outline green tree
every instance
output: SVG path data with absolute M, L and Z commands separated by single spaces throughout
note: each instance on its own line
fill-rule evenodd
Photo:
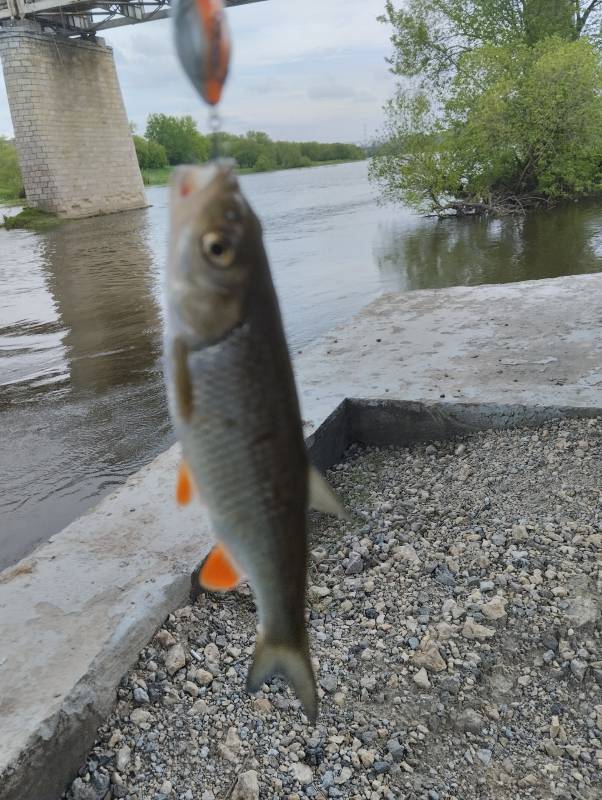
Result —
M 148 116 L 145 135 L 147 140 L 158 143 L 164 147 L 170 164 L 174 165 L 184 163 L 200 163 L 209 159 L 210 145 L 209 137 L 203 136 L 197 129 L 196 123 L 190 115 L 179 117 L 156 113 Z
M 0 198 L 5 199 L 22 198 L 25 196 L 23 185 L 21 172 L 18 161 L 17 153 L 13 142 L 8 140 L 4 137 L 0 137 Z
M 136 151 L 138 162 L 141 169 L 159 169 L 166 168 L 169 164 L 164 146 L 153 140 L 148 140 L 134 134 L 133 139 Z
M 601 0 L 583 4 L 573 0 L 411 0 L 400 12 L 388 1 L 385 18 L 394 25 L 392 68 L 398 75 L 415 78 L 411 91 L 402 84 L 386 109 L 386 125 L 382 143 L 371 164 L 370 176 L 379 183 L 386 199 L 401 200 L 425 211 L 472 213 L 520 208 L 533 204 L 598 191 L 602 185 L 602 74 L 595 33 L 600 21 Z

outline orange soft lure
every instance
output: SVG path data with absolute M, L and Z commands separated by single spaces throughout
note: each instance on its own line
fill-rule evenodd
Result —
M 222 0 L 178 0 L 174 12 L 174 22 L 176 49 L 184 70 L 203 99 L 211 106 L 216 106 L 220 101 L 228 73 L 230 57 L 230 39 Z

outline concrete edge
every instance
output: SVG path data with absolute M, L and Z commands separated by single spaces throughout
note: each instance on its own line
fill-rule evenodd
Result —
M 199 513 L 191 521 L 196 536 L 186 539 L 170 562 L 162 551 L 173 546 L 173 540 L 159 546 L 159 558 L 149 561 L 154 574 L 142 576 L 123 567 L 111 576 L 110 592 L 91 596 L 97 614 L 108 620 L 109 636 L 96 632 L 92 642 L 94 652 L 58 695 L 49 692 L 35 697 L 30 706 L 12 708 L 12 719 L 8 719 L 8 734 L 19 740 L 8 753 L 0 749 L 0 779 L 3 800 L 55 800 L 74 777 L 115 699 L 115 690 L 123 674 L 134 664 L 139 652 L 169 613 L 187 602 L 191 574 L 210 549 L 211 538 L 199 530 Z M 507 405 L 492 403 L 451 403 L 361 399 L 355 398 L 342 401 L 306 439 L 311 460 L 323 471 L 339 461 L 350 444 L 407 446 L 419 441 L 447 439 L 490 428 L 533 427 L 553 418 L 602 416 L 602 409 L 587 407 Z M 18 623 L 8 631 L 8 663 L 0 662 L 0 685 L 4 671 L 21 670 L 17 677 L 23 684 L 40 680 L 37 674 L 28 674 L 30 662 L 15 663 L 12 654 L 38 645 L 28 640 L 43 598 L 52 597 L 55 584 L 64 580 L 60 556 L 75 546 L 80 548 L 80 562 L 75 558 L 75 568 L 99 553 L 91 545 L 96 530 L 106 522 L 107 507 L 114 509 L 117 498 L 122 509 L 135 502 L 136 492 L 151 493 L 150 504 L 155 515 L 155 532 L 164 537 L 174 515 L 173 509 L 161 518 L 155 506 L 164 502 L 164 496 L 152 493 L 149 476 L 154 478 L 177 458 L 173 448 L 131 478 L 126 485 L 104 501 L 90 514 L 77 521 L 17 565 L 0 573 L 0 608 L 8 622 L 14 612 Z M 66 611 L 77 628 L 68 635 L 63 631 L 64 613 L 57 615 L 52 638 L 41 641 L 50 652 L 35 652 L 39 663 L 49 672 L 71 657 L 73 638 L 85 624 L 86 604 L 71 597 Z M 32 610 L 21 627 L 22 605 L 33 590 Z M 31 576 L 36 564 L 47 569 L 32 582 Z M 31 725 L 19 741 L 20 727 Z M 146 525 L 144 519 L 136 519 L 134 526 Z M 18 694 L 13 682 L 10 695 Z

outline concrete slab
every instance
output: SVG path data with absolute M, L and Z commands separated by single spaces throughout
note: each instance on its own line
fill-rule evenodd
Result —
M 499 285 L 468 287 L 384 295 L 367 306 L 346 325 L 334 330 L 301 355 L 296 365 L 305 420 L 312 424 L 327 415 L 341 397 L 369 397 L 579 406 L 602 406 L 602 274 Z
M 122 487 L 19 564 L 0 573 L 0 782 L 2 800 L 55 800 L 87 751 L 96 729 L 113 702 L 115 686 L 167 613 L 187 599 L 190 573 L 210 548 L 210 532 L 198 505 L 180 511 L 173 503 L 173 485 L 178 455 L 175 447 L 135 475 Z M 365 309 L 351 323 L 324 338 L 296 359 L 307 436 L 317 463 L 324 468 L 337 459 L 350 437 L 374 437 L 374 418 L 358 412 L 353 403 L 338 404 L 347 397 L 399 400 L 466 399 L 482 402 L 596 408 L 601 402 L 602 275 L 502 286 L 444 290 L 381 297 Z M 433 418 L 433 408 L 403 404 L 393 413 L 389 404 L 387 425 L 399 433 L 400 418 L 422 420 Z M 482 404 L 463 411 L 457 404 L 443 413 L 449 420 L 458 415 L 487 415 Z M 496 408 L 494 414 L 520 423 L 522 411 Z M 328 417 L 328 427 L 318 427 Z

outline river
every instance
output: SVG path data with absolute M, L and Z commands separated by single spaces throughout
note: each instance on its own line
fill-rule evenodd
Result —
M 93 505 L 103 495 L 171 444 L 160 365 L 162 304 L 161 271 L 166 252 L 168 192 L 163 186 L 148 189 L 149 209 L 66 223 L 47 233 L 0 230 L 0 566 L 11 564 Z M 409 291 L 416 289 L 503 282 L 599 271 L 602 267 L 602 209 L 597 205 L 576 205 L 519 219 L 440 221 L 418 217 L 402 207 L 379 207 L 367 177 L 366 162 L 244 176 L 241 183 L 263 222 L 268 250 L 291 348 L 296 353 L 321 334 L 346 320 L 382 290 Z

